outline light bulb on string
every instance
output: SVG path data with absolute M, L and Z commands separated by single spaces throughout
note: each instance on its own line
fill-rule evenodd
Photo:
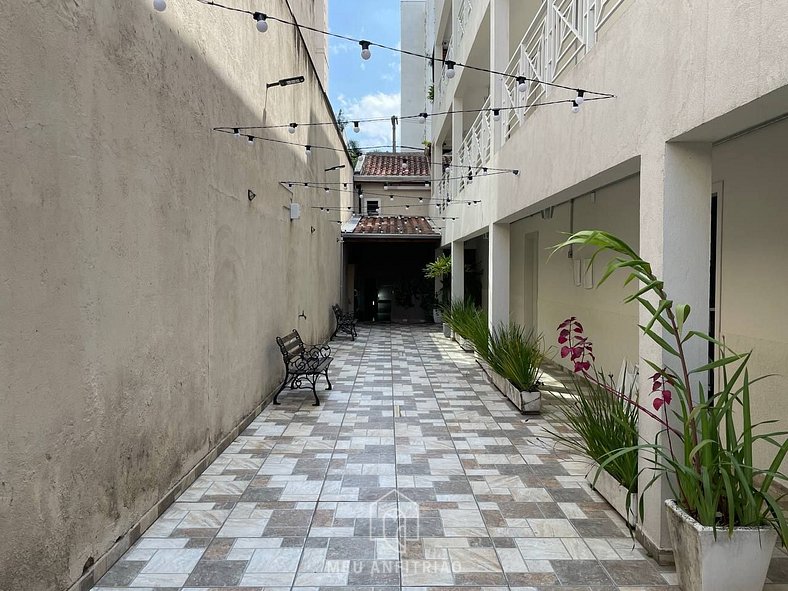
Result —
M 419 114 L 419 118 L 421 123 L 426 123 L 428 116 L 429 115 L 425 112 L 423 112 Z
M 419 203 L 423 203 L 423 198 L 421 197 L 419 197 Z
M 360 131 L 360 124 L 358 121 L 354 121 L 353 125 L 353 129 L 354 133 L 359 133 Z
M 405 209 L 408 210 L 410 206 L 409 205 L 405 205 Z
M 362 49 L 361 54 L 362 59 L 367 60 L 371 59 L 371 54 L 370 47 L 371 43 L 368 41 L 362 40 L 358 42 Z
M 468 184 L 472 183 L 473 181 L 473 175 L 472 170 L 469 166 L 469 169 L 467 177 Z
M 259 12 L 255 12 L 253 16 L 256 22 L 256 27 L 259 32 L 264 33 L 268 31 L 269 26 L 267 22 L 267 15 Z
M 493 119 L 494 121 L 498 121 L 502 118 L 501 117 L 500 109 L 493 109 L 492 111 L 493 115 Z
M 518 90 L 522 93 L 524 93 L 528 91 L 528 81 L 525 77 L 521 76 L 519 76 L 515 78 L 518 86 Z
M 239 138 L 240 138 L 240 129 L 236 128 L 234 128 L 233 133 L 234 137 Z
M 298 126 L 298 124 L 294 122 L 292 123 L 290 123 L 288 127 L 288 132 L 291 134 L 295 134 Z
M 572 113 L 579 113 L 580 109 L 580 105 L 578 104 L 576 100 L 573 100 L 571 109 Z
M 455 70 L 456 62 L 449 60 L 448 59 L 445 63 L 446 67 L 446 75 L 448 79 L 453 79 L 455 76 L 456 72 Z
M 311 154 L 312 148 L 311 150 L 311 145 L 306 145 L 305 148 L 305 152 L 307 156 L 310 156 Z M 306 182 L 305 185 L 306 186 L 307 186 Z
M 585 100 L 585 91 L 581 89 L 577 89 L 577 96 L 574 101 L 578 106 L 582 105 Z
M 166 1 L 164 0 L 153 0 L 153 6 L 156 11 L 160 12 L 164 12 L 166 9 Z
M 429 188 L 431 185 L 430 181 L 425 181 L 424 186 L 427 188 Z
M 325 193 L 329 193 L 330 191 L 331 190 L 327 187 L 324 188 Z
M 251 135 L 250 135 L 248 136 L 247 137 L 247 143 L 250 145 L 254 145 L 255 138 Z
M 387 184 L 386 182 L 383 186 L 383 190 L 386 190 L 386 192 L 389 188 L 388 182 Z

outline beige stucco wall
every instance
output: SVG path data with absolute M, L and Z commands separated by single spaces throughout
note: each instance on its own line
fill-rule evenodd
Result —
M 788 171 L 785 166 L 788 156 L 788 120 L 714 148 L 713 154 L 714 180 L 722 183 L 722 211 L 720 305 L 720 333 L 730 347 L 739 352 L 754 351 L 749 368 L 752 377 L 775 374 L 770 378 L 755 385 L 751 394 L 754 422 L 788 417 L 788 317 L 785 304 L 788 293 L 788 264 L 784 258 L 788 248 L 788 193 Z M 769 457 L 769 449 L 761 446 L 755 462 L 762 466 Z
M 365 181 L 357 177 L 355 183 L 363 187 L 364 200 L 379 201 L 380 215 L 385 216 L 429 216 L 431 195 L 428 189 L 413 189 L 392 188 L 403 186 L 391 181 L 391 187 L 384 189 L 385 183 Z M 435 219 L 436 225 L 442 225 L 441 220 Z M 418 202 L 419 197 L 423 199 L 422 203 Z M 366 214 L 366 202 L 363 209 Z M 393 195 L 393 199 L 389 198 Z
M 588 289 L 574 286 L 574 262 L 565 250 L 551 256 L 552 247 L 564 240 L 570 229 L 570 204 L 554 207 L 552 219 L 543 219 L 539 214 L 512 224 L 510 238 L 511 242 L 510 309 L 512 320 L 530 328 L 528 302 L 531 277 L 525 272 L 527 251 L 526 236 L 534 232 L 538 234 L 537 323 L 534 328 L 543 336 L 546 345 L 553 348 L 554 359 L 568 368 L 572 365 L 561 359 L 557 351 L 557 326 L 569 316 L 577 316 L 594 345 L 598 368 L 617 376 L 623 359 L 637 363 L 638 357 L 637 308 L 633 305 L 625 305 L 623 300 L 627 292 L 621 288 L 622 277 L 614 278 L 597 289 Z M 638 245 L 638 178 L 633 177 L 577 199 L 574 203 L 574 228 L 594 228 L 612 232 L 627 241 L 635 249 Z M 592 267 L 595 281 L 601 277 L 607 259 L 599 257 Z M 594 252 L 589 249 L 575 249 L 574 258 L 583 261 L 589 259 Z
M 0 24 L 0 102 L 3 106 L 0 140 L 0 440 L 0 589 L 63 589 L 81 575 L 85 563 L 98 557 L 274 388 L 283 373 L 273 337 L 296 327 L 308 341 L 327 336 L 331 324 L 329 305 L 339 299 L 339 228 L 312 213 L 306 196 L 301 220 L 289 222 L 289 193 L 275 183 L 282 177 L 314 177 L 339 160 L 351 168 L 344 153 L 316 151 L 308 161 L 301 147 L 254 145 L 209 131 L 212 126 L 327 118 L 328 108 L 296 30 L 273 26 L 265 36 L 257 32 L 251 19 L 191 2 L 171 1 L 165 14 L 155 13 L 147 0 L 109 0 L 101 2 L 5 3 Z M 328 126 L 309 128 L 309 143 L 341 147 L 337 133 Z M 265 82 L 303 72 L 307 84 L 264 93 Z M 253 189 L 258 197 L 250 204 L 246 189 Z

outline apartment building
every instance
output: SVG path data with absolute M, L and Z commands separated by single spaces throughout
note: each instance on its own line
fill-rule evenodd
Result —
M 753 398 L 758 420 L 788 418 L 788 320 L 783 307 L 788 294 L 788 188 L 788 12 L 784 2 L 652 2 L 638 0 L 430 0 L 427 12 L 433 31 L 435 101 L 431 118 L 433 151 L 451 159 L 446 178 L 460 170 L 473 173 L 474 183 L 455 178 L 433 188 L 442 215 L 458 218 L 448 222 L 441 238 L 457 269 L 470 256 L 484 267 L 483 302 L 492 323 L 515 320 L 542 333 L 552 343 L 557 325 L 571 315 L 582 319 L 602 367 L 615 374 L 624 360 L 671 361 L 638 329 L 639 309 L 622 301 L 627 293 L 615 279 L 594 290 L 604 260 L 587 269 L 591 252 L 549 252 L 568 232 L 597 228 L 619 234 L 651 262 L 674 300 L 691 304 L 693 328 L 709 330 L 737 351 L 754 350 L 750 370 L 755 374 L 783 374 L 758 384 Z M 665 484 L 651 489 L 645 499 L 646 517 L 638 534 L 655 555 L 670 549 L 661 503 L 670 492 Z M 578 89 L 613 94 L 614 98 L 586 101 L 572 109 Z M 642 436 L 652 439 L 658 429 L 648 417 L 641 418 Z M 454 274 L 452 290 L 455 299 L 466 293 L 462 274 Z M 476 66 L 479 70 L 456 66 L 451 73 L 444 60 Z M 495 168 L 519 170 L 519 174 L 483 174 Z M 461 201 L 481 199 L 480 207 L 464 208 Z M 692 354 L 701 361 L 709 352 L 699 349 Z

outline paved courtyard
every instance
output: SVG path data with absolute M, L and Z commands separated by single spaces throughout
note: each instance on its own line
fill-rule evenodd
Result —
M 311 391 L 283 392 L 280 407 L 269 406 L 159 519 L 94 589 L 290 589 L 309 591 L 337 587 L 386 591 L 407 588 L 456 587 L 483 589 L 622 591 L 677 589 L 675 572 L 651 561 L 629 535 L 622 521 L 582 480 L 587 467 L 577 457 L 551 449 L 549 441 L 541 438 L 546 418 L 522 416 L 486 382 L 474 359 L 440 334 L 423 327 L 381 326 L 360 328 L 358 341 L 334 341 L 333 390 L 320 392 L 323 406 L 313 408 Z M 786 570 L 778 557 L 771 572 Z M 776 591 L 788 587 L 766 585 Z

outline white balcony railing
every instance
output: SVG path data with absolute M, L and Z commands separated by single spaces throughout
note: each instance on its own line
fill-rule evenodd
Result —
M 462 176 L 458 184 L 458 190 L 462 191 L 468 183 L 467 173 L 474 175 L 488 163 L 492 155 L 492 120 L 490 108 L 490 98 L 488 97 L 466 135 L 457 155 L 457 163 L 464 168 L 459 169 Z
M 593 47 L 600 30 L 619 6 L 627 0 L 544 0 L 505 70 L 507 77 L 499 77 L 497 83 L 503 85 L 501 110 L 502 142 L 506 142 L 517 128 L 523 124 L 546 93 L 547 87 L 544 82 L 553 83 Z M 489 97 L 478 116 L 455 153 L 455 162 L 464 166 L 470 166 L 475 174 L 489 162 L 494 151 Z M 524 76 L 535 81 L 528 83 L 526 91 L 520 92 L 515 76 Z M 463 190 L 468 181 L 463 180 L 453 186 L 456 191 Z M 474 0 L 468 0 L 470 6 Z
M 475 0 L 461 0 L 458 10 L 457 29 L 459 37 L 458 42 L 461 42 L 469 25 L 473 11 L 473 7 Z

